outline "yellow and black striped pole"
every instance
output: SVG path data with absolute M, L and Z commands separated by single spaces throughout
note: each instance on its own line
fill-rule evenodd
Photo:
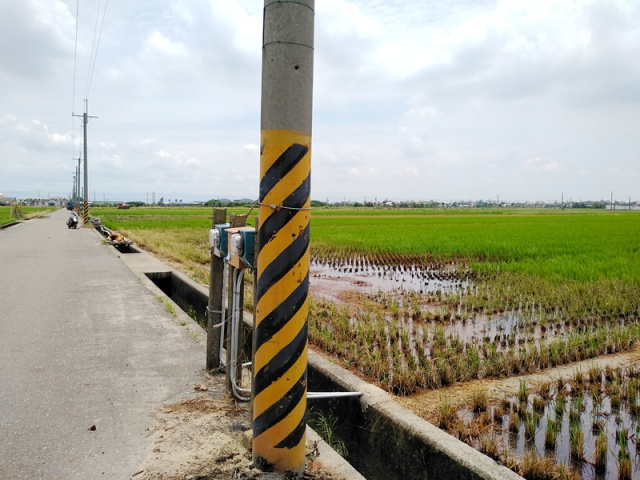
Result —
M 307 380 L 307 328 L 309 272 L 310 171 L 313 63 L 314 0 L 265 0 L 263 42 L 261 145 L 257 279 L 253 363 L 253 461 L 262 470 L 291 471 L 302 472 L 305 465 L 306 392 Z

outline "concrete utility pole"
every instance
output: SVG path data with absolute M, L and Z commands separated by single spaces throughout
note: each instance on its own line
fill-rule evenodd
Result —
M 87 160 L 87 126 L 89 118 L 98 118 L 93 116 L 88 116 L 88 101 L 89 100 L 85 99 L 85 113 L 82 115 L 71 115 L 81 117 L 83 118 L 83 127 L 84 149 L 84 174 L 83 197 L 84 202 L 82 215 L 83 219 L 83 224 L 87 225 L 89 221 L 88 198 L 88 183 Z
M 81 157 L 77 158 L 78 163 L 76 169 L 76 188 L 74 202 L 74 208 L 76 212 L 80 213 L 79 207 L 80 191 L 80 179 L 81 167 L 80 163 L 81 161 Z
M 261 144 L 260 174 L 256 306 L 253 350 L 253 461 L 259 469 L 303 472 L 305 464 L 305 449 L 307 364 L 309 259 L 310 186 L 314 19 L 314 0 L 265 0 L 264 9 L 262 77 Z

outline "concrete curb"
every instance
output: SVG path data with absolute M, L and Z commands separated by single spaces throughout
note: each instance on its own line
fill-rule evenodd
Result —
M 0 230 L 8 228 L 24 222 L 19 220 L 20 221 L 16 221 L 1 225 L 0 226 Z

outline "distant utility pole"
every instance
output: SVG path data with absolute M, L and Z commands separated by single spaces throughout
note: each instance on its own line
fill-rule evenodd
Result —
M 88 198 L 88 183 L 87 160 L 87 125 L 90 118 L 98 118 L 96 117 L 88 115 L 88 101 L 89 100 L 85 99 L 85 113 L 82 115 L 76 115 L 72 113 L 72 116 L 83 117 L 83 126 L 84 148 L 84 175 L 83 198 L 84 202 L 83 209 L 83 224 L 87 225 L 89 221 Z
M 77 213 L 80 213 L 79 201 L 80 197 L 80 185 L 81 163 L 81 157 L 78 157 L 77 161 L 78 161 L 77 167 L 76 170 L 76 192 L 74 202 L 74 208 Z

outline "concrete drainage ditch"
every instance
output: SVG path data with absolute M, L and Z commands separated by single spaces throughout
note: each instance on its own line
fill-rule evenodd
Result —
M 313 351 L 309 351 L 308 370 L 308 391 L 341 392 L 362 392 L 361 397 L 348 397 L 325 399 L 309 399 L 308 404 L 312 411 L 337 417 L 335 434 L 343 441 L 348 452 L 348 462 L 369 480 L 408 479 L 518 479 L 522 477 L 432 425 L 396 403 L 388 393 L 368 383 Z M 206 325 L 205 313 L 208 300 L 208 289 L 194 282 L 181 273 L 170 269 L 133 245 L 125 252 L 120 250 L 122 260 L 146 283 L 150 281 L 168 297 L 202 326 Z M 245 313 L 243 325 L 248 342 L 243 345 L 246 355 L 251 356 L 251 314 Z M 143 255 L 129 255 L 129 253 L 140 253 Z

